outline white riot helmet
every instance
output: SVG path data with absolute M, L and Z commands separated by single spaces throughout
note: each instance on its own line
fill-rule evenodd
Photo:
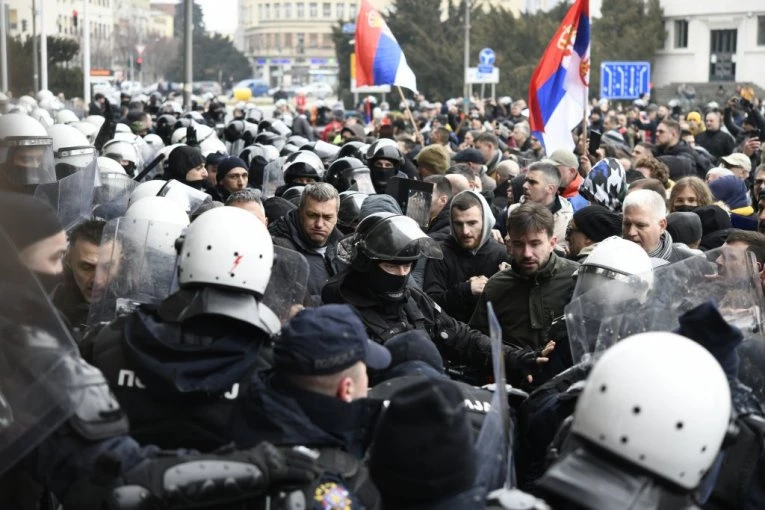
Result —
M 237 290 L 262 296 L 270 278 L 274 257 L 273 245 L 267 229 L 255 216 L 241 209 L 233 207 L 220 207 L 201 214 L 187 230 L 179 256 L 178 279 L 180 288 L 198 286 L 218 286 Z M 246 237 L 240 234 L 247 231 Z
M 128 208 L 134 203 L 144 198 L 158 195 L 167 182 L 164 180 L 149 180 L 141 183 L 134 189 L 129 198 L 128 203 Z
M 129 176 L 134 176 L 141 164 L 142 160 L 137 148 L 133 143 L 123 140 L 113 139 L 104 144 L 101 152 L 103 156 L 113 159 L 121 164 Z
M 115 130 L 115 133 L 127 133 L 132 134 L 132 131 L 128 125 L 123 123 L 117 123 Z
M 89 143 L 94 144 L 99 131 L 99 128 L 92 124 L 88 122 L 82 121 L 67 124 L 77 129 L 85 135 L 89 142 Z
M 52 141 L 46 130 L 38 121 L 23 113 L 13 113 L 0 116 L 0 188 L 8 190 L 19 190 L 20 187 L 55 182 L 56 178 L 53 158 Z
M 62 109 L 56 112 L 55 119 L 55 124 L 70 124 L 75 123 L 79 121 L 79 119 L 75 113 L 71 110 L 67 109 Z
M 618 237 L 612 236 L 598 243 L 591 253 L 582 263 L 577 272 L 577 281 L 574 293 L 575 298 L 607 281 L 623 282 L 636 299 L 643 299 L 653 284 L 653 268 L 650 257 L 638 244 Z M 616 295 L 610 297 L 616 300 Z
M 731 394 L 726 376 L 716 359 L 705 349 L 691 340 L 670 332 L 650 332 L 628 337 L 607 350 L 594 367 L 578 400 L 573 419 L 572 433 L 684 489 L 694 489 L 715 460 L 727 432 L 731 415 Z
M 94 146 L 90 144 L 85 135 L 74 127 L 62 124 L 56 124 L 49 127 L 47 131 L 52 138 L 52 145 L 57 178 L 59 180 L 78 171 L 86 168 L 93 163 L 97 156 L 97 152 Z
M 30 113 L 30 116 L 38 121 L 42 125 L 47 128 L 53 125 L 54 123 L 53 119 L 51 115 L 46 109 L 38 108 Z
M 184 226 L 189 225 L 189 218 L 182 206 L 170 198 L 158 196 L 148 196 L 129 205 L 124 217 L 127 220 L 141 220 L 154 221 Z M 171 242 L 175 242 L 174 238 Z
M 153 160 L 165 146 L 160 136 L 151 133 L 144 136 L 143 140 L 148 148 L 147 154 L 150 154 L 150 156 L 146 161 L 148 162 Z
M 122 166 L 114 160 L 110 158 L 99 156 L 97 159 L 97 164 L 99 172 L 103 179 L 103 175 L 111 173 L 114 174 L 118 174 L 127 176 L 127 174 Z
M 88 115 L 84 120 L 84 121 L 94 125 L 97 129 L 101 128 L 105 121 L 105 117 L 101 115 Z
M 22 95 L 18 100 L 17 105 L 28 113 L 35 111 L 38 107 L 37 102 L 33 97 L 26 95 Z

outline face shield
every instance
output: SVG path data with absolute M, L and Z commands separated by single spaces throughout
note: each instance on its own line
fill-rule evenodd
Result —
M 48 137 L 8 137 L 0 142 L 0 159 L 5 161 L 3 172 L 7 181 L 19 186 L 32 186 L 57 181 L 56 176 L 52 146 L 52 139 Z

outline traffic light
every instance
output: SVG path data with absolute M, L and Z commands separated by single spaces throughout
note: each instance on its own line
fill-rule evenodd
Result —
M 139 72 L 141 71 L 141 68 L 143 60 L 141 56 L 140 56 L 135 59 L 135 61 L 136 71 Z
M 76 29 L 78 28 L 78 11 L 73 9 L 72 16 L 73 27 Z

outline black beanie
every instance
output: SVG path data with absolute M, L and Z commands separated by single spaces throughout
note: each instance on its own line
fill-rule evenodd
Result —
M 216 179 L 217 183 L 220 183 L 227 173 L 232 170 L 236 168 L 241 168 L 248 171 L 248 165 L 241 159 L 235 156 L 229 156 L 219 162 L 217 168 Z
M 403 508 L 420 503 L 438 501 L 472 488 L 475 481 L 477 470 L 473 438 L 461 392 L 454 383 L 446 379 L 434 379 L 423 377 L 394 394 L 378 423 L 370 452 L 369 463 L 370 473 L 374 482 L 380 491 L 386 508 Z
M 672 212 L 667 217 L 667 225 L 666 229 L 670 234 L 674 242 L 678 242 L 690 245 L 700 241 L 702 237 L 702 222 L 700 217 L 696 214 L 692 212 Z
M 291 211 L 297 209 L 297 206 L 290 202 L 280 197 L 271 197 L 263 202 L 264 210 L 269 223 L 269 225 L 274 223 L 282 217 L 287 215 Z
M 200 150 L 196 147 L 180 146 L 171 151 L 168 158 L 167 170 L 165 176 L 167 180 L 174 179 L 187 184 L 186 175 L 189 170 L 205 164 L 205 160 Z
M 50 237 L 63 231 L 64 227 L 53 209 L 46 203 L 39 199 L 26 195 L 4 192 L 0 192 L 0 225 L 18 250 L 21 251 L 37 242 Z
M 613 236 L 617 236 L 621 237 L 622 231 L 622 216 L 613 212 L 605 207 L 598 205 L 590 205 L 580 209 L 574 213 L 573 218 L 577 228 L 595 243 L 600 242 L 609 237 Z

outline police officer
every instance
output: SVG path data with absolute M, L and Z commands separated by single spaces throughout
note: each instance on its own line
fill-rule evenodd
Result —
M 395 141 L 387 139 L 379 139 L 368 147 L 366 156 L 367 162 L 371 171 L 372 182 L 377 193 L 385 193 L 389 182 L 393 177 L 408 178 L 408 175 L 404 172 L 405 164 L 405 159 L 398 147 Z
M 144 442 L 152 442 L 166 448 L 183 447 L 211 450 L 229 442 L 228 416 L 245 380 L 251 371 L 263 365 L 262 356 L 270 338 L 281 327 L 278 318 L 262 301 L 271 273 L 275 253 L 268 232 L 257 217 L 239 208 L 225 207 L 210 210 L 199 216 L 186 231 L 178 257 L 178 290 L 157 306 L 141 306 L 134 312 L 113 322 L 92 339 L 92 363 L 103 370 L 109 384 L 129 416 L 135 437 Z
M 322 291 L 323 303 L 348 303 L 355 307 L 362 317 L 370 338 L 383 344 L 391 337 L 404 331 L 415 329 L 424 330 L 439 348 L 453 375 L 472 378 L 477 382 L 484 383 L 490 366 L 491 352 L 489 337 L 448 316 L 425 292 L 407 286 L 413 263 L 421 257 L 438 258 L 442 256 L 439 245 L 423 233 L 415 221 L 405 216 L 388 213 L 375 213 L 361 220 L 355 234 L 339 242 L 338 253 L 346 254 L 350 267 L 330 279 Z M 508 373 L 519 376 L 540 361 L 537 352 L 505 346 Z
M 266 443 L 253 449 L 206 456 L 189 451 L 160 453 L 156 447 L 142 447 L 129 436 L 126 417 L 110 393 L 101 373 L 81 359 L 74 341 L 50 304 L 32 271 L 41 272 L 38 257 L 43 255 L 52 265 L 57 256 L 60 272 L 60 255 L 50 243 L 39 244 L 34 251 L 18 250 L 0 227 L 0 327 L 2 331 L 0 385 L 0 506 L 4 508 L 37 508 L 35 497 L 39 492 L 22 481 L 30 479 L 51 492 L 66 508 L 101 509 L 108 503 L 117 508 L 131 508 L 138 503 L 152 505 L 194 500 L 196 504 L 223 504 L 225 508 L 263 493 L 271 484 L 307 482 L 316 476 L 311 460 L 298 452 L 281 452 Z
M 23 113 L 13 113 L 0 116 L 0 190 L 28 193 L 32 195 L 37 185 L 45 183 L 52 183 L 56 181 L 56 176 L 53 158 L 52 139 L 41 124 L 33 118 Z

